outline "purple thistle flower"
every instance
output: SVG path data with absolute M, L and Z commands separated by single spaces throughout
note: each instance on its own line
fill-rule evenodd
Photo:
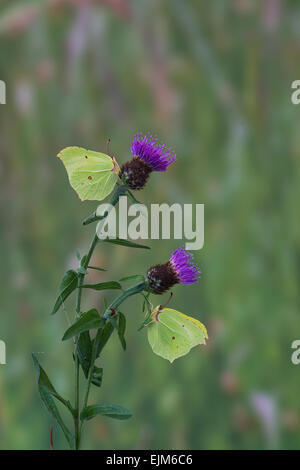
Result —
M 170 164 L 175 161 L 176 157 L 173 151 L 169 149 L 163 144 L 158 144 L 156 137 L 152 137 L 149 133 L 144 136 L 140 132 L 133 139 L 131 145 L 131 150 L 133 157 L 131 160 L 123 164 L 120 170 L 119 176 L 124 183 L 131 189 L 136 190 L 142 189 L 145 185 L 152 171 L 165 171 Z
M 192 263 L 193 255 L 184 248 L 177 248 L 172 254 L 169 261 L 172 266 L 176 272 L 181 284 L 189 285 L 195 282 L 199 279 L 200 275 L 200 271 L 197 266 Z
M 133 157 L 138 157 L 151 167 L 152 171 L 165 171 L 170 164 L 176 160 L 176 155 L 172 150 L 167 148 L 165 144 L 158 144 L 157 139 L 148 133 L 144 136 L 140 133 L 135 135 L 132 141 L 131 146 L 131 150 Z
M 172 254 L 168 262 L 164 264 L 160 264 L 150 267 L 147 272 L 147 276 L 150 289 L 157 294 L 161 294 L 165 292 L 177 283 L 188 285 L 197 281 L 200 276 L 200 271 L 197 266 L 192 263 L 193 255 L 183 248 L 177 248 Z

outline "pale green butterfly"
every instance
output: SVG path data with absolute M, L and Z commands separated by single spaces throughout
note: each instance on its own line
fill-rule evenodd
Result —
M 78 147 L 67 147 L 60 152 L 58 156 L 62 161 L 66 168 L 70 183 L 82 201 L 87 200 L 96 200 L 100 201 L 110 194 L 114 187 L 118 179 L 118 175 L 120 170 L 116 160 L 112 156 Z
M 193 347 L 201 344 L 205 344 L 208 337 L 205 326 L 199 321 L 178 311 L 160 306 L 158 306 L 151 315 L 151 321 L 148 325 L 148 340 L 154 353 L 172 362 L 176 359 L 187 354 Z

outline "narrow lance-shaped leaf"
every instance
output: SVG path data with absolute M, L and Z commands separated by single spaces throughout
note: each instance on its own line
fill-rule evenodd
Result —
M 102 404 L 100 405 L 92 405 L 88 406 L 82 411 L 80 416 L 81 420 L 89 420 L 100 414 L 100 415 L 104 415 L 112 418 L 122 420 L 129 419 L 133 414 L 127 409 L 119 405 L 112 405 Z
M 64 341 L 80 334 L 88 330 L 102 328 L 105 324 L 105 320 L 101 317 L 96 309 L 92 309 L 82 315 L 65 333 L 62 339 Z
M 92 344 L 90 336 L 89 331 L 85 331 L 79 335 L 77 343 L 77 354 L 83 371 L 86 378 L 88 377 L 89 370 L 91 361 L 92 349 Z
M 77 345 L 77 354 L 83 371 L 86 378 L 88 377 L 89 372 L 91 363 L 92 349 L 92 343 L 89 332 L 85 331 L 79 335 Z M 92 382 L 95 386 L 100 387 L 102 383 L 103 369 L 96 366 L 94 366 L 92 377 Z
M 80 266 L 84 266 L 87 258 L 87 255 L 85 255 L 81 258 L 80 262 Z
M 52 395 L 62 402 L 66 406 L 71 410 L 71 405 L 66 401 L 58 394 L 53 386 L 44 370 L 40 365 L 34 353 L 32 356 L 36 372 L 38 384 L 39 391 L 41 398 L 45 405 L 48 410 L 53 417 L 61 428 L 70 446 L 73 447 L 73 436 L 65 424 L 58 410 L 52 397 Z
M 150 249 L 150 247 L 145 245 L 138 244 L 134 242 L 124 239 L 117 238 L 113 239 L 106 239 L 108 238 L 104 239 L 103 238 L 102 242 L 113 243 L 111 244 L 116 244 L 133 248 Z
M 96 353 L 96 357 L 99 357 L 100 354 L 110 337 L 114 329 L 114 327 L 110 321 L 107 321 L 105 326 L 102 330 L 100 334 L 100 336 L 98 348 Z
M 125 352 L 126 348 L 126 343 L 124 335 L 125 335 L 126 325 L 126 319 L 124 315 L 124 314 L 119 311 L 118 314 L 118 334 L 122 347 Z
M 36 373 L 38 384 L 40 386 L 42 386 L 46 388 L 49 392 L 50 393 L 68 408 L 71 413 L 73 413 L 73 409 L 69 401 L 66 400 L 62 398 L 55 389 L 47 375 L 45 371 L 39 363 L 38 359 L 34 353 L 32 353 L 32 356 Z
M 151 316 L 148 315 L 140 326 L 137 331 L 140 331 L 145 327 L 152 322 Z
M 142 275 L 138 275 L 137 273 L 137 275 L 133 275 L 121 278 L 119 281 L 121 282 L 128 281 L 137 282 L 146 280 L 144 279 L 146 278 Z
M 77 288 L 78 278 L 77 273 L 73 270 L 68 270 L 65 274 L 59 287 L 59 292 L 58 297 L 54 306 L 53 310 L 51 314 L 55 314 L 59 309 L 62 304 L 73 291 Z
M 80 260 L 80 265 L 78 269 L 77 268 L 77 273 L 85 275 L 88 273 L 87 269 L 85 268 L 85 264 L 87 256 L 88 255 L 84 255 Z
M 97 270 L 103 272 L 108 271 L 105 269 L 100 267 L 92 266 L 89 265 L 88 268 L 89 269 Z
M 89 288 L 91 289 L 100 291 L 101 290 L 111 290 L 122 289 L 121 285 L 118 282 L 114 281 L 108 281 L 110 282 L 106 282 L 94 284 L 85 284 L 80 287 L 83 288 Z
M 73 436 L 63 421 L 59 412 L 51 395 L 45 387 L 41 386 L 39 388 L 39 392 L 42 400 L 50 414 L 51 414 L 61 428 L 70 447 L 71 448 L 73 447 L 74 443 L 74 438 Z
M 142 292 L 141 296 L 142 295 L 144 299 L 142 308 L 143 314 L 146 311 L 145 317 L 142 323 L 138 329 L 137 331 L 140 331 L 152 321 L 151 316 L 151 306 L 150 302 L 148 298 L 149 294 L 148 295 L 144 295 Z

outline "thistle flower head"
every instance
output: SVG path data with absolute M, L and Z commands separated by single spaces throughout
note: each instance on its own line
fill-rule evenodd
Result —
M 152 137 L 149 133 L 143 136 L 140 132 L 133 139 L 131 145 L 131 151 L 133 156 L 132 160 L 125 163 L 121 168 L 119 175 L 124 181 L 130 189 L 137 190 L 142 189 L 145 185 L 152 171 L 166 171 L 167 167 L 176 159 L 174 152 L 166 147 L 164 144 L 158 144 L 156 137 Z
M 176 155 L 172 150 L 167 148 L 165 144 L 159 144 L 156 137 L 149 134 L 143 136 L 141 132 L 133 138 L 131 145 L 131 150 L 133 157 L 137 157 L 142 160 L 151 167 L 152 171 L 165 171 L 170 164 L 176 160 Z
M 165 292 L 177 283 L 188 285 L 197 281 L 200 276 L 200 271 L 198 267 L 192 263 L 193 255 L 183 248 L 177 248 L 172 254 L 168 262 L 164 264 L 160 264 L 150 267 L 147 272 L 147 276 L 150 289 L 157 294 L 161 294 Z

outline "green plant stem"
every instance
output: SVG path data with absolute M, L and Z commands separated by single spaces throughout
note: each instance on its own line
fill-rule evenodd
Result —
M 74 417 L 75 439 L 75 448 L 77 451 L 80 447 L 80 431 L 79 427 L 80 417 L 80 368 L 79 360 L 77 352 L 78 342 L 78 335 L 75 339 L 75 400 Z M 78 278 L 77 300 L 76 303 L 76 318 L 80 317 L 81 303 L 82 291 L 81 287 L 84 281 L 85 275 L 84 273 L 79 273 Z M 89 250 L 85 258 L 82 268 L 87 269 L 92 256 L 94 250 L 99 240 L 97 234 L 95 234 L 90 246 Z M 127 187 L 119 184 L 113 194 L 109 202 L 113 207 L 118 203 L 120 195 L 126 193 Z M 84 221 L 83 224 L 86 225 L 96 220 L 100 220 L 105 218 L 108 214 L 107 212 L 98 219 L 95 213 Z
M 118 202 L 121 195 L 126 193 L 128 190 L 127 186 L 119 184 L 116 189 L 111 198 L 109 202 L 112 206 L 115 206 Z M 83 221 L 83 225 L 87 225 L 93 222 L 102 220 L 107 217 L 108 213 L 108 211 L 107 211 L 102 215 L 97 215 L 97 211 L 95 211 L 88 217 Z
M 101 329 L 98 331 L 94 341 L 92 352 L 90 367 L 87 381 L 85 394 L 84 401 L 82 409 L 84 409 L 87 405 L 90 389 L 92 379 L 93 375 L 94 366 L 96 358 L 97 351 L 99 346 L 100 336 Z M 83 423 L 81 420 L 79 435 L 80 433 L 80 438 L 81 434 Z
M 112 313 L 111 309 L 118 308 L 120 304 L 129 297 L 139 293 L 147 288 L 145 281 L 127 289 L 110 304 L 105 311 L 103 317 L 107 322 Z M 89 372 L 88 379 L 86 386 L 85 396 L 82 410 L 87 406 L 88 400 L 93 374 L 95 362 L 97 358 L 98 354 L 99 345 L 101 334 L 102 329 L 98 329 L 93 345 L 92 355 L 91 360 Z M 80 437 L 83 424 L 81 421 L 80 430 Z M 111 331 L 108 340 L 112 333 Z
M 78 335 L 75 339 L 75 415 L 74 419 L 75 437 L 75 449 L 78 450 L 80 446 L 80 434 L 79 430 L 80 414 L 80 402 L 79 404 L 80 385 L 79 381 L 80 377 L 80 367 L 79 360 L 77 352 L 78 342 Z M 81 287 L 84 280 L 85 274 L 81 273 L 78 276 L 78 285 L 76 307 L 76 318 L 80 317 L 81 303 L 82 291 Z M 97 234 L 95 234 L 91 244 L 87 255 L 83 264 L 83 268 L 87 268 L 91 258 L 94 250 L 98 242 Z
M 126 299 L 131 296 L 141 292 L 147 288 L 145 281 L 140 283 L 127 289 L 110 304 L 105 311 L 103 317 L 106 320 L 111 314 L 111 309 L 114 308 L 118 308 L 121 303 Z

